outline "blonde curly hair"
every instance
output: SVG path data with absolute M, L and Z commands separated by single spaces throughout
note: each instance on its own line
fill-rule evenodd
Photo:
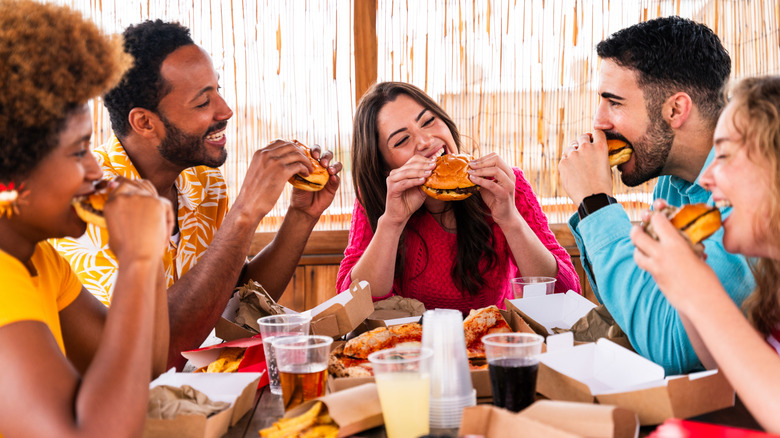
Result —
M 121 37 L 105 35 L 95 24 L 83 18 L 81 14 L 66 7 L 39 3 L 29 0 L 0 0 L 0 182 L 22 179 L 56 146 L 58 135 L 71 111 L 82 106 L 92 98 L 101 95 L 116 85 L 132 62 L 132 58 L 123 51 Z

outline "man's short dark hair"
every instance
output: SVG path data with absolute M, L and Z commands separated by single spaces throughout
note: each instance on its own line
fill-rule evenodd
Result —
M 109 112 L 111 123 L 115 134 L 120 138 L 126 136 L 130 129 L 128 118 L 131 109 L 138 107 L 156 111 L 160 101 L 170 90 L 160 74 L 161 66 L 166 57 L 180 47 L 193 44 L 189 29 L 177 23 L 165 22 L 158 20 L 150 20 L 128 27 L 124 32 L 124 50 L 134 58 L 133 67 L 123 76 L 121 83 L 104 96 L 104 102 Z
M 705 25 L 676 16 L 655 19 L 634 25 L 614 33 L 596 46 L 598 56 L 612 61 L 623 67 L 636 70 L 639 74 L 639 84 L 648 100 L 653 102 L 656 107 L 674 93 L 681 91 L 688 93 L 704 118 L 708 120 L 713 128 L 725 103 L 721 92 L 731 72 L 731 60 L 717 35 Z

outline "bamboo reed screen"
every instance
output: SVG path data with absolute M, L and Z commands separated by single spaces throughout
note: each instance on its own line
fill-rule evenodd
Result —
M 406 80 L 424 89 L 450 112 L 477 156 L 495 151 L 509 163 L 524 170 L 552 223 L 564 221 L 576 210 L 559 186 L 557 167 L 561 151 L 577 134 L 590 130 L 597 99 L 598 61 L 593 47 L 614 31 L 647 19 L 676 14 L 707 24 L 719 35 L 733 60 L 733 77 L 780 73 L 780 7 L 775 0 L 653 0 L 631 1 L 589 0 L 457 0 L 439 1 L 377 0 L 376 25 L 378 48 L 377 80 Z M 223 168 L 232 200 L 238 193 L 253 152 L 276 138 L 294 138 L 330 149 L 345 166 L 338 196 L 317 225 L 320 230 L 348 228 L 354 197 L 350 172 L 349 146 L 355 101 L 354 78 L 353 0 L 143 0 L 57 0 L 81 11 L 109 31 L 119 32 L 130 24 L 157 18 L 181 22 L 192 30 L 193 39 L 211 54 L 222 79 L 223 94 L 235 113 L 228 131 L 229 158 Z M 616 177 L 616 192 L 634 220 L 648 204 L 652 184 L 626 189 Z M 277 230 L 288 204 L 289 188 L 261 225 L 261 231 Z M 99 101 L 95 103 L 95 142 L 103 142 L 110 136 L 109 121 Z

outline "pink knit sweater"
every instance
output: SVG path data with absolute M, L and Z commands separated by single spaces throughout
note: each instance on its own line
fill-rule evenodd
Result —
M 403 281 L 395 279 L 392 292 L 384 297 L 374 297 L 375 301 L 395 294 L 419 300 L 424 303 L 426 309 L 443 308 L 457 309 L 465 313 L 472 309 L 493 305 L 503 308 L 504 298 L 513 298 L 510 279 L 522 276 L 517 267 L 505 236 L 498 225 L 488 217 L 488 221 L 493 231 L 497 263 L 484 277 L 488 282 L 476 296 L 464 296 L 455 286 L 451 277 L 451 271 L 456 255 L 456 235 L 445 231 L 428 212 L 411 217 L 407 224 L 405 261 Z M 556 240 L 548 225 L 547 220 L 530 186 L 519 169 L 515 168 L 516 181 L 515 202 L 520 213 L 542 242 L 554 256 L 559 266 L 555 292 L 576 291 L 580 294 L 580 283 L 568 253 Z M 339 291 L 346 290 L 351 282 L 351 271 L 364 252 L 373 236 L 365 211 L 357 201 L 353 211 L 348 245 L 338 273 L 337 287 Z M 394 266 L 396 260 L 388 260 L 384 262 Z M 407 232 L 413 228 L 418 232 Z

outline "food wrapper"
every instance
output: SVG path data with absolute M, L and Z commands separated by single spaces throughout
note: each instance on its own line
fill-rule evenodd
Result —
M 395 295 L 384 300 L 374 302 L 374 307 L 375 311 L 369 317 L 369 319 L 390 319 L 386 316 L 392 318 L 410 317 L 417 316 L 422 316 L 426 309 L 424 305 L 421 301 L 411 298 L 407 298 Z
M 147 417 L 153 419 L 172 419 L 179 415 L 201 415 L 208 417 L 224 410 L 231 406 L 231 403 L 210 400 L 207 395 L 195 389 L 188 385 L 183 385 L 180 387 L 174 387 L 166 385 L 154 386 L 150 391 L 150 396 L 148 406 Z
M 575 322 L 570 329 L 554 328 L 552 329 L 555 334 L 567 332 L 572 332 L 575 342 L 579 343 L 590 342 L 595 342 L 602 338 L 606 338 L 631 351 L 634 351 L 627 336 L 618 325 L 604 305 L 599 305 L 591 310 L 584 316 Z
M 270 315 L 285 314 L 283 308 L 272 299 L 264 289 L 261 284 L 253 280 L 249 280 L 245 285 L 236 289 L 236 294 L 239 298 L 239 304 L 236 315 L 235 323 L 254 333 L 259 333 L 259 327 L 256 321 L 261 317 Z

